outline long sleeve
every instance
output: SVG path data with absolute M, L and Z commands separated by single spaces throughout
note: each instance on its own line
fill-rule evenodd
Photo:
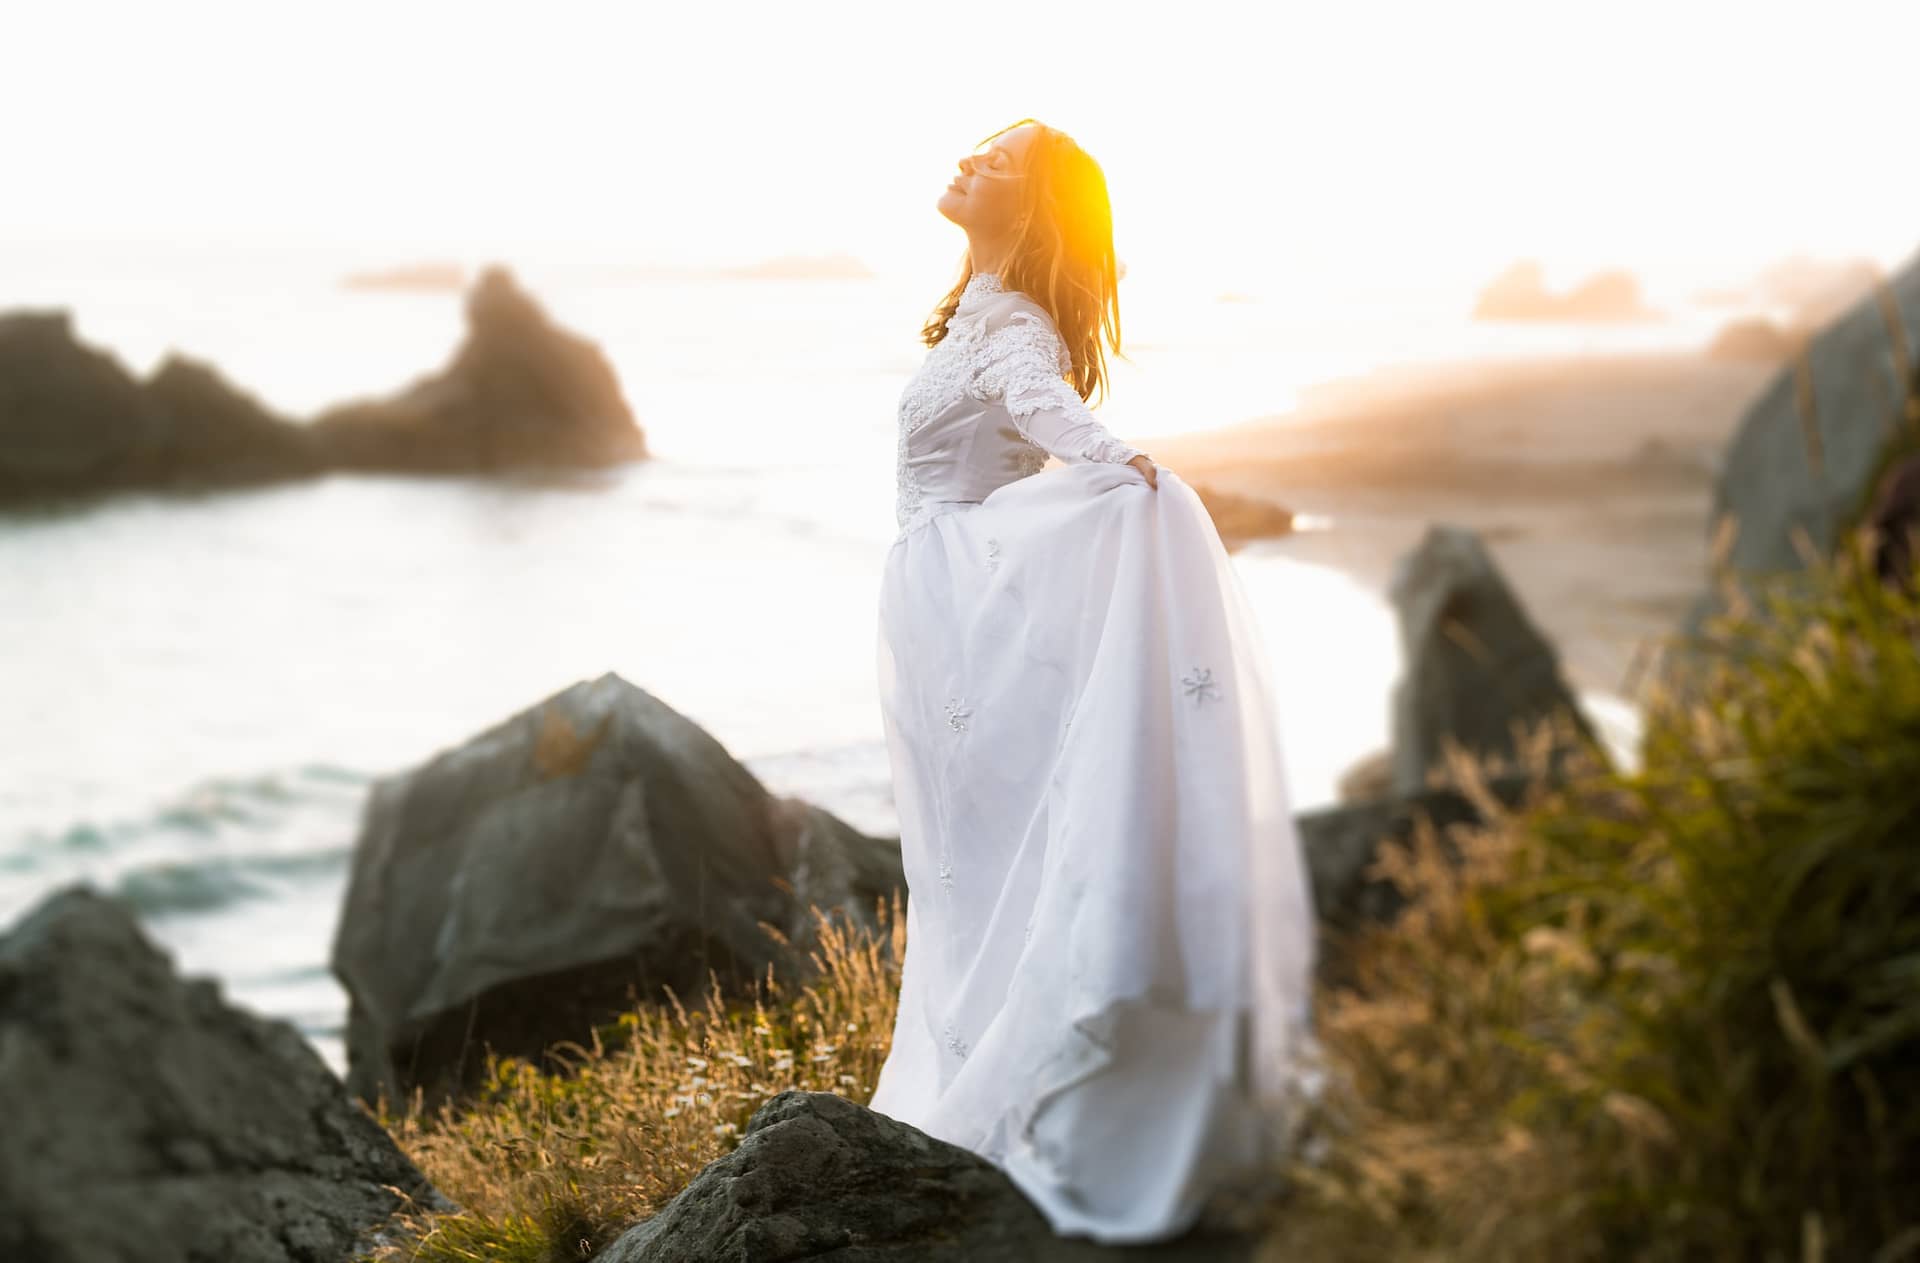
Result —
M 1031 311 L 1015 311 L 983 340 L 973 393 L 982 400 L 1003 402 L 1019 433 L 1046 451 L 1068 463 L 1108 462 L 1124 463 L 1144 454 L 1113 435 L 1095 416 L 1063 376 L 1072 363 L 1059 336 L 1044 317 Z

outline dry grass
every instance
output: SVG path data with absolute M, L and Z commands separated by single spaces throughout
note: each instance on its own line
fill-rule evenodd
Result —
M 1524 820 L 1551 800 L 1543 790 L 1512 811 L 1485 789 L 1491 766 L 1452 747 L 1448 754 L 1449 775 L 1478 805 L 1488 824 L 1437 829 L 1421 818 L 1407 847 L 1384 847 L 1374 869 L 1413 898 L 1394 925 L 1363 930 L 1349 945 L 1355 985 L 1318 993 L 1315 1022 L 1334 1075 L 1313 1126 L 1321 1147 L 1289 1168 L 1296 1195 L 1274 1210 L 1261 1258 L 1326 1260 L 1561 1259 L 1602 1258 L 1540 1217 L 1538 1207 L 1572 1191 L 1580 1177 L 1578 1132 L 1544 1122 L 1529 1107 L 1581 1086 L 1576 1065 L 1544 1051 L 1578 1026 L 1594 966 L 1578 935 L 1543 925 L 1520 931 L 1490 897 L 1536 877 L 1542 854 L 1526 844 Z M 1543 785 L 1549 728 L 1542 724 L 1523 761 Z M 1562 769 L 1573 777 L 1598 775 L 1598 768 L 1584 752 Z
M 712 991 L 702 1006 L 688 1010 L 678 1000 L 625 1013 L 604 1040 L 596 1033 L 590 1047 L 563 1045 L 574 1061 L 569 1074 L 553 1076 L 517 1059 L 489 1059 L 489 1086 L 462 1106 L 381 1119 L 434 1184 L 463 1208 L 460 1214 L 416 1217 L 413 1240 L 370 1256 L 381 1261 L 528 1263 L 586 1258 L 671 1199 L 708 1163 L 732 1149 L 756 1106 L 786 1088 L 832 1092 L 865 1103 L 891 1043 L 905 930 L 903 899 L 879 905 L 877 933 L 816 913 L 821 945 L 811 954 L 819 975 L 801 988 L 782 987 L 769 976 L 750 999 L 725 1004 Z

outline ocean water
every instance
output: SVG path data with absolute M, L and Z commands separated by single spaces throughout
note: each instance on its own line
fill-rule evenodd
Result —
M 61 885 L 83 880 L 128 898 L 184 970 L 218 977 L 230 999 L 292 1022 L 340 1070 L 345 998 L 325 966 L 366 788 L 579 681 L 613 669 L 709 729 L 774 791 L 805 796 L 872 832 L 895 828 L 873 678 L 879 568 L 893 534 L 893 401 L 922 353 L 914 339 L 927 287 L 888 281 L 745 281 L 626 274 L 578 266 L 516 270 L 557 320 L 605 348 L 659 458 L 615 471 L 493 479 L 363 474 L 187 497 L 141 494 L 0 515 L 0 927 Z M 170 347 L 212 361 L 241 388 L 295 417 L 347 398 L 391 391 L 442 363 L 463 335 L 459 294 L 348 291 L 340 259 L 0 251 L 0 308 L 67 306 L 80 335 L 144 375 Z M 1699 341 L 1702 329 L 1500 330 L 1429 313 L 1397 324 L 1290 316 L 1265 303 L 1167 292 L 1131 318 L 1132 362 L 1118 366 L 1108 425 L 1131 439 L 1199 430 L 1284 410 L 1304 385 L 1408 360 Z M 1284 539 L 1248 547 L 1235 561 L 1268 643 L 1295 806 L 1329 803 L 1341 770 L 1388 740 L 1387 695 L 1400 663 L 1390 611 L 1345 575 L 1294 560 Z M 1587 699 L 1623 750 L 1632 720 L 1618 699 Z

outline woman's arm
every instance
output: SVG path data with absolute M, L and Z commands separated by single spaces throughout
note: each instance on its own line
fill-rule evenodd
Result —
M 984 339 L 973 391 L 982 400 L 1002 402 L 1022 435 L 1066 463 L 1129 463 L 1140 469 L 1151 485 L 1157 484 L 1154 463 L 1143 453 L 1116 437 L 1098 420 L 1063 375 L 1071 362 L 1059 337 L 1044 317 L 1032 312 L 1016 311 Z

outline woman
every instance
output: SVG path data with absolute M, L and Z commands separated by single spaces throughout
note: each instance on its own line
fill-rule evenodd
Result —
M 1306 1027 L 1314 927 L 1256 631 L 1219 537 L 1192 488 L 1105 429 L 1084 402 L 1106 384 L 1105 349 L 1119 350 L 1117 271 L 1102 171 L 1068 136 L 1028 119 L 993 136 L 964 161 L 937 205 L 969 238 L 963 275 L 922 331 L 930 350 L 899 404 L 897 537 L 885 561 L 878 642 L 880 687 L 909 894 L 899 1016 L 871 1107 L 995 1161 L 1061 1232 L 1116 1243 L 1178 1236 L 1198 1218 L 1208 1193 L 1266 1166 L 1297 1114 L 1313 1043 Z M 1049 453 L 1066 464 L 1041 474 Z

